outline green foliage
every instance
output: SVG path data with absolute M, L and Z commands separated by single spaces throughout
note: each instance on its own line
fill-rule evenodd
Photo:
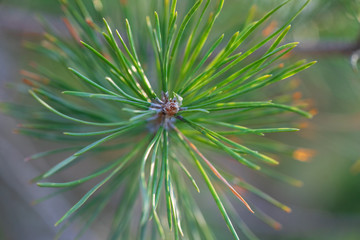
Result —
M 102 177 L 55 225 L 66 222 L 65 227 L 83 215 L 87 220 L 78 237 L 86 231 L 119 189 L 123 189 L 121 199 L 115 210 L 113 223 L 110 229 L 109 239 L 160 238 L 192 238 L 216 239 L 201 212 L 201 207 L 187 187 L 192 184 L 199 193 L 203 184 L 207 186 L 218 208 L 234 238 L 239 240 L 238 229 L 250 239 L 257 239 L 236 212 L 235 207 L 227 194 L 228 189 L 251 213 L 274 228 L 280 227 L 277 222 L 246 201 L 238 191 L 239 187 L 265 200 L 287 212 L 291 209 L 221 166 L 220 162 L 211 157 L 213 152 L 220 152 L 252 170 L 295 185 L 300 184 L 297 180 L 275 173 L 270 166 L 280 163 L 265 153 L 283 152 L 283 148 L 268 145 L 263 136 L 270 133 L 298 131 L 296 127 L 278 127 L 277 122 L 290 120 L 294 113 L 307 118 L 312 116 L 298 106 L 288 106 L 281 98 L 270 100 L 260 89 L 288 78 L 311 66 L 314 62 L 299 61 L 282 63 L 283 57 L 295 47 L 297 43 L 282 43 L 290 28 L 290 23 L 310 1 L 305 1 L 298 11 L 268 36 L 258 37 L 259 32 L 278 11 L 286 11 L 285 7 L 290 1 L 280 4 L 259 20 L 253 22 L 250 15 L 247 25 L 227 39 L 224 34 L 211 39 L 212 29 L 223 7 L 224 0 L 214 2 L 198 0 L 183 15 L 177 13 L 177 1 L 159 1 L 159 12 L 145 19 L 146 25 L 138 24 L 143 16 L 131 14 L 130 20 L 123 19 L 123 29 L 114 31 L 108 19 L 99 20 L 107 8 L 94 1 L 89 6 L 80 1 L 62 1 L 62 5 L 71 39 L 57 35 L 49 25 L 42 45 L 28 44 L 29 47 L 47 56 L 52 63 L 66 72 L 66 76 L 61 76 L 47 68 L 35 66 L 25 83 L 31 86 L 30 93 L 44 108 L 26 112 L 21 106 L 3 104 L 2 108 L 11 114 L 25 116 L 26 122 L 18 132 L 46 139 L 72 141 L 72 147 L 32 155 L 29 160 L 69 151 L 77 151 L 33 180 L 41 187 L 62 188 L 69 190 L 98 177 Z M 87 153 L 104 152 L 116 149 L 116 158 L 84 177 L 68 182 L 59 183 L 42 181 L 82 161 Z M 132 11 L 131 2 L 120 1 L 119 5 L 123 11 Z M 244 143 L 246 139 L 257 141 L 259 146 L 252 149 Z M 131 216 L 137 216 L 134 212 L 139 206 L 142 210 L 140 218 L 134 221 Z M 156 0 L 142 3 L 149 9 L 155 8 Z M 138 28 L 132 27 L 131 21 L 136 18 Z M 266 124 L 273 126 L 257 128 Z M 146 38 L 143 30 L 148 30 Z

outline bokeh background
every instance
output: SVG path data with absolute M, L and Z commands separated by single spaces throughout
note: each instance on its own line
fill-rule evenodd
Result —
M 356 240 L 360 239 L 360 76 L 356 60 L 360 54 L 360 0 L 313 0 L 294 22 L 288 40 L 300 41 L 300 45 L 291 57 L 318 60 L 317 64 L 291 80 L 298 85 L 298 91 L 313 107 L 312 111 L 317 113 L 313 120 L 302 124 L 303 129 L 298 133 L 276 135 L 276 140 L 288 142 L 300 148 L 308 149 L 304 154 L 282 162 L 280 170 L 303 181 L 304 185 L 298 188 L 269 181 L 259 187 L 293 208 L 292 213 L 288 214 L 271 207 L 266 211 L 283 225 L 282 230 L 276 231 L 252 218 L 247 219 L 249 225 L 260 239 L 317 240 Z M 39 151 L 57 147 L 56 143 L 49 143 L 13 133 L 13 129 L 22 121 L 0 114 L 0 240 L 40 240 L 52 239 L 57 230 L 53 225 L 71 206 L 73 202 L 81 196 L 81 192 L 56 197 L 37 205 L 30 204 L 35 200 L 50 193 L 49 189 L 41 189 L 29 183 L 30 179 L 36 176 L 49 166 L 45 160 L 25 164 L 24 158 Z M 12 84 L 21 81 L 20 71 L 30 61 L 41 62 L 45 60 L 22 47 L 24 40 L 42 41 L 42 28 L 36 19 L 36 15 L 44 16 L 48 21 L 59 29 L 65 29 L 61 20 L 61 11 L 56 0 L 1 0 L 0 5 L 0 102 L 27 101 L 13 89 Z M 269 0 L 226 0 L 222 16 L 217 23 L 215 31 L 233 31 L 242 22 L 253 5 L 257 6 L 255 14 L 258 17 L 281 1 Z M 83 239 L 101 239 L 106 228 L 98 223 Z M 63 234 L 62 239 L 72 239 L 77 230 L 75 226 Z M 216 227 L 217 221 L 209 219 L 216 229 L 224 232 L 224 236 L 229 236 L 225 227 Z M 284 17 L 291 12 L 291 7 L 282 11 Z M 278 16 L 280 24 L 283 16 Z M 274 27 L 278 22 L 273 22 Z

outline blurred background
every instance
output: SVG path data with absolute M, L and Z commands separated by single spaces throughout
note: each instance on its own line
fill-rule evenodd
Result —
M 313 0 L 294 22 L 288 40 L 300 41 L 300 45 L 291 57 L 319 61 L 316 65 L 290 80 L 298 85 L 298 94 L 311 103 L 313 113 L 317 113 L 313 120 L 301 124 L 302 130 L 297 133 L 276 135 L 276 139 L 299 147 L 298 155 L 281 164 L 282 171 L 303 181 L 304 185 L 298 188 L 269 181 L 260 188 L 290 206 L 293 210 L 290 214 L 284 213 L 277 209 L 267 208 L 267 212 L 283 225 L 282 229 L 276 231 L 252 218 L 246 219 L 248 224 L 260 239 L 316 240 L 320 239 L 339 240 L 360 240 L 360 74 L 356 58 L 360 58 L 360 0 Z M 39 151 L 56 148 L 57 144 L 32 139 L 12 132 L 21 121 L 0 114 L 0 240 L 31 240 L 52 239 L 58 230 L 53 225 L 82 193 L 56 197 L 36 205 L 32 205 L 33 201 L 51 193 L 49 189 L 41 189 L 28 182 L 50 166 L 45 161 L 23 162 L 24 158 Z M 46 20 L 59 29 L 65 29 L 61 20 L 61 12 L 58 2 L 54 0 L 0 0 L 0 102 L 20 102 L 24 98 L 9 85 L 21 81 L 20 71 L 31 61 L 40 62 L 45 60 L 22 47 L 24 40 L 42 41 L 42 28 L 36 19 L 36 15 L 44 16 Z M 226 0 L 223 12 L 217 23 L 215 31 L 235 31 L 238 22 L 242 23 L 253 5 L 257 6 L 255 13 L 258 18 L 281 1 L 271 0 Z M 102 224 L 86 234 L 83 239 L 101 239 Z M 77 230 L 75 226 L 62 236 L 62 239 L 72 239 Z M 292 9 L 281 10 L 284 17 Z M 279 23 L 272 22 L 274 28 Z

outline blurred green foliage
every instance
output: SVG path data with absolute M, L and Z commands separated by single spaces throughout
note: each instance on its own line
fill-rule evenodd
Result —
M 20 9 L 26 9 L 33 12 L 38 12 L 56 14 L 60 14 L 61 12 L 60 5 L 58 1 L 56 0 L 29 0 L 31 1 L 23 0 L 3 0 L 0 3 L 13 6 Z

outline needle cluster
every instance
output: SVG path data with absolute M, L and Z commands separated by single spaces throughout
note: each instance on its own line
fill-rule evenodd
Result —
M 24 73 L 24 82 L 29 92 L 37 101 L 31 107 L 13 104 L 2 104 L 1 108 L 10 114 L 23 119 L 24 123 L 19 127 L 18 132 L 34 137 L 65 142 L 70 146 L 32 155 L 27 160 L 52 157 L 59 153 L 70 152 L 68 157 L 58 162 L 47 171 L 33 179 L 40 187 L 61 188 L 59 193 L 73 189 L 92 180 L 97 181 L 55 225 L 63 224 L 60 233 L 70 224 L 82 218 L 84 223 L 78 238 L 87 230 L 108 205 L 112 206 L 113 220 L 109 230 L 109 239 L 218 239 L 203 213 L 204 208 L 190 188 L 205 194 L 207 188 L 233 237 L 239 240 L 239 232 L 251 239 L 256 239 L 235 208 L 243 206 L 262 221 L 277 229 L 281 225 L 250 202 L 251 197 L 256 196 L 287 212 L 291 209 L 228 169 L 226 162 L 235 161 L 244 169 L 280 180 L 296 186 L 302 184 L 297 180 L 274 171 L 272 166 L 279 164 L 276 156 L 294 151 L 292 147 L 266 138 L 265 134 L 299 131 L 289 122 L 296 114 L 308 118 L 312 116 L 299 104 L 289 104 L 288 97 L 266 94 L 265 87 L 291 77 L 315 63 L 302 60 L 293 62 L 284 57 L 296 47 L 297 42 L 282 43 L 290 29 L 290 23 L 309 1 L 304 1 L 293 15 L 280 26 L 271 30 L 266 36 L 258 35 L 260 31 L 274 15 L 290 3 L 294 6 L 302 1 L 287 1 L 277 6 L 255 22 L 250 16 L 240 30 L 227 37 L 223 34 L 213 36 L 213 27 L 224 5 L 224 0 L 198 0 L 193 4 L 187 1 L 163 0 L 110 1 L 109 5 L 104 1 L 61 0 L 65 16 L 64 21 L 70 35 L 62 36 L 44 22 L 46 30 L 45 39 L 41 45 L 28 43 L 29 48 L 39 52 L 49 60 L 50 66 L 32 63 Z M 48 179 L 80 163 L 90 163 L 86 156 L 94 156 L 102 166 L 92 172 L 82 173 L 67 182 L 52 182 Z M 104 16 L 116 7 L 134 22 L 145 22 L 132 29 L 129 19 L 121 19 L 122 25 L 119 30 L 113 31 L 114 19 Z M 142 18 L 141 9 L 157 10 L 152 17 Z M 178 4 L 183 4 L 183 9 L 190 5 L 183 16 L 177 12 Z M 141 218 L 135 219 L 137 209 L 141 209 Z M 286 121 L 292 127 L 279 127 Z M 224 155 L 219 162 L 219 154 Z M 235 205 L 234 199 L 241 203 Z

